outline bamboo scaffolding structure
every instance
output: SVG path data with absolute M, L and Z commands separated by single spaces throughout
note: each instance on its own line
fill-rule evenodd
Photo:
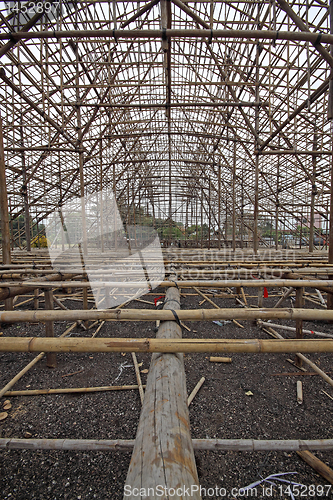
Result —
M 333 90 L 333 1 L 295 2 L 286 0 L 228 1 L 138 0 L 137 4 L 121 0 L 80 0 L 45 13 L 22 14 L 23 2 L 2 2 L 0 9 L 1 103 L 0 199 L 1 225 L 8 219 L 7 230 L 1 229 L 1 244 L 11 246 L 11 263 L 3 247 L 0 283 L 0 323 L 43 323 L 52 330 L 54 322 L 90 322 L 91 337 L 69 339 L 22 337 L 0 338 L 0 349 L 36 352 L 37 346 L 62 352 L 111 351 L 134 352 L 153 352 L 163 358 L 180 358 L 179 352 L 211 352 L 212 358 L 230 352 L 292 352 L 332 352 L 332 335 L 302 329 L 302 321 L 333 321 L 333 191 L 332 146 Z M 174 331 L 185 322 L 216 320 L 257 321 L 275 340 L 178 339 L 122 338 L 97 338 L 103 325 L 110 327 L 117 321 L 148 321 L 143 327 L 169 324 Z M 147 285 L 146 277 L 159 266 L 166 269 L 162 283 L 151 279 L 153 299 L 171 289 L 195 287 L 206 301 L 207 309 L 182 310 L 176 303 L 173 310 L 139 309 L 87 309 L 91 305 L 108 308 L 103 288 L 108 287 L 127 305 Z M 290 449 L 302 450 L 302 441 L 200 440 L 197 449 Z M 55 302 L 62 310 L 37 310 L 39 289 L 49 296 L 60 286 L 73 293 Z M 292 329 L 266 320 L 296 320 L 298 336 L 311 335 L 312 339 L 283 340 L 272 328 Z M 82 245 L 84 257 L 78 265 L 60 229 L 59 215 L 63 212 L 62 229 Z M 159 257 L 140 240 L 153 228 L 162 248 Z M 69 441 L 30 441 L 30 446 L 70 447 Z M 133 449 L 133 441 L 108 441 L 109 449 Z M 81 226 L 63 218 L 67 210 L 83 214 Z M 263 286 L 277 302 L 272 309 L 263 308 Z M 241 307 L 219 308 L 217 300 L 235 299 Z M 75 446 L 105 446 L 96 441 L 73 441 Z M 33 248 L 45 234 L 50 249 Z M 286 309 L 283 302 L 293 293 L 298 301 Z M 13 299 L 32 293 L 26 300 L 13 309 Z M 67 299 L 85 310 L 66 310 Z M 160 383 L 173 384 L 170 369 Z M 308 309 L 300 302 L 302 288 L 315 293 L 303 295 Z M 61 275 L 62 263 L 74 272 Z M 10 446 L 25 446 L 23 441 L 10 441 Z M 182 279 L 171 281 L 175 268 Z M 32 299 L 36 310 L 25 310 Z

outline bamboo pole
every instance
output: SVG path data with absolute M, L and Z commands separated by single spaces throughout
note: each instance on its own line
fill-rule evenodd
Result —
M 18 283 L 10 283 L 9 287 L 6 283 L 1 283 L 0 292 L 0 301 L 9 298 L 28 293 L 37 288 L 42 288 L 47 286 L 52 288 L 54 287 L 58 287 L 60 282 L 65 278 L 70 279 L 77 275 L 73 274 L 68 274 L 64 275 L 59 273 L 60 274 L 52 274 L 47 277 L 39 278 L 39 285 L 34 286 L 35 280 L 27 281 L 22 281 Z M 67 282 L 62 282 L 60 286 L 68 287 Z M 54 282 L 50 287 L 49 282 Z
M 25 390 L 19 391 L 8 391 L 2 395 L 6 397 L 21 396 L 45 395 L 58 394 L 79 393 L 102 392 L 112 391 L 127 390 L 132 390 L 140 388 L 138 385 L 124 385 L 122 386 L 107 386 L 79 388 L 68 388 L 46 389 Z M 145 388 L 145 385 L 141 386 Z
M 53 310 L 53 294 L 52 290 L 46 290 L 44 291 L 45 303 L 45 309 L 49 310 Z M 47 367 L 51 368 L 55 368 L 57 365 L 56 354 L 51 352 L 48 352 L 46 356 L 46 361 Z M 54 322 L 52 321 L 46 321 L 45 324 L 45 333 L 46 337 L 54 338 Z
M 193 439 L 192 441 L 194 450 L 237 451 L 248 451 L 252 452 L 259 451 L 302 451 L 307 450 L 328 451 L 333 449 L 333 439 L 305 440 L 265 440 L 243 439 L 217 439 Z M 42 439 L 30 438 L 26 439 L 8 438 L 0 438 L 0 449 L 13 450 L 11 449 L 52 450 L 70 450 L 93 451 L 129 451 L 133 449 L 135 440 L 106 440 L 72 439 Z
M 160 310 L 118 309 L 90 310 L 86 311 L 78 310 L 73 310 L 63 311 L 57 310 L 45 311 L 41 310 L 35 311 L 16 311 L 0 312 L 0 322 L 5 323 L 12 323 L 56 321 L 100 320 L 129 321 L 173 321 L 174 317 L 172 312 L 165 309 Z M 225 320 L 248 320 L 252 321 L 258 319 L 287 319 L 294 320 L 298 319 L 307 320 L 333 320 L 333 311 L 329 310 L 285 308 L 287 309 L 274 309 L 266 308 L 258 309 L 222 308 L 220 309 L 206 309 L 176 310 L 180 321 L 202 321 Z
M 177 484 L 190 488 L 193 485 L 199 486 L 190 431 L 184 368 L 182 355 L 173 353 L 168 355 L 162 354 L 160 349 L 152 357 L 147 381 L 147 385 L 133 452 L 127 476 L 126 483 L 133 488 L 155 488 L 158 484 L 169 488 Z M 181 341 L 181 327 L 174 321 L 166 321 L 161 324 L 157 333 L 158 338 L 153 340 L 160 343 Z M 169 288 L 166 294 L 166 301 L 164 307 L 173 310 L 180 308 L 180 294 L 178 288 Z M 192 498 L 199 500 L 202 496 L 196 492 Z
M 158 352 L 169 353 L 203 352 L 244 353 L 299 353 L 300 351 L 308 353 L 319 352 L 333 352 L 333 340 L 319 339 L 300 340 L 290 339 L 276 339 L 272 340 L 252 339 L 188 339 L 118 338 L 67 338 L 1 337 L 0 352 L 36 352 L 40 351 L 51 352 L 149 352 L 154 353 Z
M 144 398 L 144 392 L 138 364 L 136 356 L 137 355 L 133 352 L 131 353 L 135 369 L 136 377 L 137 379 L 139 392 L 140 396 L 141 404 L 143 404 Z
M 0 300 L 17 295 L 22 295 L 36 288 L 51 288 L 55 287 L 74 288 L 83 288 L 85 287 L 102 288 L 110 286 L 110 282 L 100 281 L 92 284 L 84 281 L 61 281 L 60 275 L 53 275 L 46 278 L 39 278 L 39 281 L 35 280 L 15 282 L 2 282 L 0 289 Z M 260 285 L 271 288 L 281 287 L 309 287 L 333 293 L 333 280 L 312 279 L 296 273 L 285 273 L 294 278 L 280 279 L 266 279 L 260 280 Z M 183 280 L 179 282 L 182 288 L 191 288 L 194 286 L 204 288 L 219 288 L 242 287 L 258 287 L 258 280 L 244 279 L 235 279 L 213 280 Z M 112 287 L 129 288 L 142 288 L 144 282 L 136 281 L 126 282 L 122 281 L 116 282 L 111 281 Z M 152 288 L 159 286 L 165 288 L 176 286 L 174 282 L 168 281 L 159 282 L 151 281 Z M 238 275 L 238 270 L 232 271 Z M 271 270 L 272 274 L 277 270 Z
M 221 30 L 199 29 L 175 29 L 157 30 L 146 29 L 134 30 L 112 30 L 71 30 L 65 31 L 55 30 L 31 32 L 26 32 L 22 31 L 10 33 L 4 33 L 0 34 L 0 40 L 13 40 L 17 41 L 27 39 L 50 39 L 54 38 L 58 40 L 62 38 L 78 38 L 79 40 L 85 38 L 103 38 L 130 39 L 142 38 L 157 39 L 161 40 L 163 36 L 170 38 L 174 37 L 179 38 L 197 38 L 220 39 L 236 39 L 278 40 L 307 41 L 315 44 L 318 39 L 318 33 L 287 31 L 257 30 Z M 333 36 L 322 32 L 321 37 L 321 43 L 333 44 Z
M 201 292 L 198 288 L 194 286 L 193 289 L 207 301 L 216 309 L 220 309 L 218 305 L 214 303 L 211 299 Z M 231 320 L 240 327 L 243 328 L 243 325 L 239 324 L 235 319 Z M 236 299 L 237 301 L 237 298 Z
M 2 264 L 7 265 L 11 264 L 10 232 L 9 227 L 8 198 L 7 195 L 7 187 L 5 169 L 5 164 L 3 143 L 2 120 L 0 116 L 0 205 L 1 227 L 1 234 L 2 256 Z
M 318 473 L 322 476 L 329 482 L 333 485 L 333 470 L 320 460 L 307 450 L 303 450 L 305 451 L 297 451 L 297 454 L 309 465 Z
M 296 308 L 300 308 L 304 307 L 304 300 L 303 296 L 304 292 L 304 289 L 305 288 L 301 287 L 296 289 L 296 299 L 295 304 Z M 301 319 L 297 319 L 296 322 L 296 336 L 295 334 L 296 339 L 303 339 L 304 335 L 303 330 L 303 320 Z M 301 367 L 302 365 L 302 361 L 300 357 L 296 354 L 295 359 L 296 366 Z
M 297 356 L 301 361 L 303 361 L 309 366 L 318 374 L 330 385 L 333 387 L 333 380 L 323 371 L 314 363 L 311 361 L 300 352 L 296 352 Z M 270 326 L 269 328 L 273 334 L 276 338 L 281 340 L 285 340 L 283 337 Z M 295 363 L 291 362 L 297 367 L 300 366 Z M 304 349 L 300 349 L 301 351 L 306 352 Z
M 205 381 L 205 377 L 202 377 L 196 385 L 191 393 L 188 398 L 187 401 L 188 406 L 189 406 L 200 389 Z
M 41 352 L 25 367 L 9 382 L 6 385 L 1 391 L 0 389 L 0 398 L 7 393 L 7 392 L 18 380 L 22 378 L 22 376 L 30 370 L 45 354 L 45 352 Z M 63 337 L 67 335 L 76 325 L 76 323 L 75 323 L 65 330 L 61 337 Z
M 283 295 L 273 307 L 274 308 L 278 308 L 283 301 L 290 296 L 294 289 L 294 287 L 289 287 L 285 292 Z
M 284 325 L 276 324 L 277 323 L 265 322 L 260 320 L 257 322 L 261 325 L 268 327 L 272 327 L 288 331 L 296 332 L 296 328 Z M 333 338 L 333 335 L 322 332 L 315 331 L 304 329 L 303 328 L 303 333 L 310 334 L 312 334 L 328 338 Z
M 1 235 L 2 261 L 3 265 L 11 265 L 11 249 L 10 244 L 11 240 L 10 237 L 9 218 L 8 202 L 7 189 L 7 183 L 6 179 L 4 151 L 3 143 L 2 120 L 0 116 L 0 220 Z M 11 298 L 7 298 L 5 301 L 5 309 L 9 311 L 13 310 L 13 302 Z

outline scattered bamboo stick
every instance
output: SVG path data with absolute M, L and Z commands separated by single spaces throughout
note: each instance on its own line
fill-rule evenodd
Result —
M 297 356 L 308 365 L 317 373 L 330 385 L 333 387 L 333 380 L 323 371 L 314 363 L 311 361 L 309 359 L 299 352 L 296 352 Z M 284 339 L 285 340 L 280 334 L 271 328 L 271 330 L 275 333 L 277 338 L 282 340 Z M 302 369 L 302 367 L 300 367 L 292 362 L 292 364 L 298 368 Z M 290 362 L 292 360 L 286 360 Z
M 228 357 L 210 357 L 209 360 L 210 362 L 225 363 L 230 363 L 232 362 L 232 358 Z
M 209 298 L 198 289 L 197 287 L 193 286 L 193 289 L 199 294 L 207 301 L 217 309 L 221 310 L 219 309 L 222 309 Z M 242 325 L 234 319 L 232 319 L 232 320 L 238 327 L 243 328 L 245 327 Z
M 309 465 L 318 473 L 332 484 L 333 484 L 333 470 L 316 457 L 309 451 L 307 450 L 303 450 L 305 451 L 297 451 L 297 454 Z
M 137 385 L 125 385 L 121 386 L 103 386 L 99 387 L 77 388 L 68 388 L 46 389 L 27 390 L 17 391 L 8 391 L 3 395 L 7 397 L 16 396 L 24 396 L 43 395 L 56 394 L 79 393 L 101 392 L 108 391 L 133 390 L 136 390 L 140 387 Z M 142 386 L 145 388 L 145 385 Z
M 331 399 L 333 400 L 333 397 L 323 390 L 321 392 L 323 393 Z
M 315 372 L 299 371 L 301 372 L 288 372 L 274 373 L 269 376 L 292 376 L 290 377 L 299 376 L 318 376 L 319 374 Z M 326 372 L 327 374 L 330 373 L 330 374 L 333 372 Z
M 258 320 L 258 324 L 269 327 L 272 327 L 284 330 L 289 331 L 295 332 L 297 328 L 284 325 L 280 325 L 275 323 L 260 321 L 262 320 Z M 303 332 L 308 334 L 312 334 L 320 336 L 329 338 L 333 338 L 333 335 L 322 332 L 315 331 L 304 329 L 303 328 Z
M 205 381 L 205 377 L 202 377 L 196 385 L 188 398 L 187 402 L 188 406 L 189 406 L 200 389 Z
M 95 338 L 105 323 L 105 321 L 102 321 L 94 333 L 93 332 L 92 338 Z
M 297 400 L 298 404 L 302 404 L 303 402 L 303 392 L 302 383 L 301 381 L 297 381 Z
M 84 369 L 81 369 L 81 370 L 67 374 L 60 376 L 63 378 L 68 377 L 84 372 Z
M 144 398 L 144 392 L 138 364 L 136 356 L 137 355 L 133 352 L 131 352 L 134 365 L 136 376 L 138 384 L 139 394 L 140 394 L 141 404 L 143 404 Z
M 294 288 L 292 287 L 291 286 L 288 290 L 287 289 L 283 295 L 273 307 L 274 308 L 278 308 L 283 301 L 287 298 L 288 298 L 291 293 L 293 292 Z
M 245 293 L 244 294 L 244 290 L 242 286 L 241 288 L 240 288 L 244 303 L 246 306 L 248 305 Z
M 320 301 L 316 300 L 315 300 L 308 296 L 304 295 L 304 299 L 319 306 L 325 308 L 323 309 L 327 309 L 326 303 L 324 306 Z
M 327 305 L 326 302 L 323 297 L 321 293 L 318 289 L 315 289 L 318 296 L 320 300 L 320 301 L 324 307 L 325 306 L 327 309 Z

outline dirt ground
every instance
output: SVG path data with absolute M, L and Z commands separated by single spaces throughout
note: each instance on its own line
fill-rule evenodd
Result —
M 244 354 L 232 355 L 232 364 L 209 363 L 209 354 L 189 354 L 184 357 L 188 394 L 203 375 L 206 381 L 189 408 L 192 438 L 324 439 L 333 438 L 332 408 L 333 402 L 322 390 L 333 396 L 333 389 L 317 375 L 292 376 L 298 370 L 286 361 L 287 354 Z M 0 450 L 0 498 L 13 500 L 42 499 L 55 500 L 122 499 L 131 452 L 103 452 Z M 0 412 L 6 399 L 10 399 L 12 406 L 6 419 L 0 422 L 0 437 L 24 438 L 28 432 L 34 438 L 135 439 L 141 406 L 138 390 L 126 391 L 2 398 L 0 402 Z M 294 452 L 229 452 L 201 451 L 195 453 L 200 483 L 203 489 L 203 498 L 263 498 L 290 499 L 288 484 L 275 480 L 271 490 L 264 490 L 272 485 L 266 482 L 246 494 L 237 490 L 272 474 L 289 473 L 284 479 L 303 484 L 295 498 L 333 498 L 333 492 L 327 480 L 320 476 Z M 41 360 L 14 386 L 13 390 L 136 384 L 136 379 L 131 354 L 57 354 L 57 369 L 47 369 L 45 359 Z M 190 331 L 183 329 L 183 336 L 189 338 L 270 338 L 253 323 L 243 321 L 244 330 L 231 323 L 220 326 L 212 322 L 187 322 Z M 154 337 L 154 323 L 126 322 L 121 323 L 107 322 L 100 331 L 98 336 Z M 0 355 L 1 364 L 0 383 L 1 388 L 14 377 L 35 355 L 6 353 Z M 21 324 L 17 325 L 2 325 L 0 329 L 4 336 L 40 336 L 44 334 L 44 325 Z M 332 354 L 314 354 L 308 356 L 327 372 L 333 373 Z M 202 297 L 187 295 L 181 298 L 181 308 L 198 308 Z M 332 326 L 322 322 L 313 323 L 305 322 L 303 327 L 332 333 Z M 333 452 L 315 452 L 316 456 L 333 468 Z M 298 405 L 296 397 L 296 380 L 303 382 L 304 404 Z M 142 370 L 149 369 L 150 355 L 138 353 L 137 358 Z M 215 302 L 221 307 L 236 307 L 235 300 L 214 297 Z M 128 308 L 154 308 L 154 306 L 133 300 Z M 162 291 L 157 290 L 141 298 L 152 302 Z M 66 328 L 65 322 L 57 322 L 54 327 L 59 336 Z M 264 307 L 271 306 L 277 301 L 276 297 L 264 298 Z M 90 332 L 77 328 L 72 335 L 91 336 Z M 72 308 L 80 307 L 77 302 L 66 301 L 66 306 Z M 141 373 L 144 384 L 148 375 Z M 255 297 L 248 302 L 257 303 Z M 212 308 L 208 303 L 201 307 Z M 254 395 L 245 395 L 249 390 Z

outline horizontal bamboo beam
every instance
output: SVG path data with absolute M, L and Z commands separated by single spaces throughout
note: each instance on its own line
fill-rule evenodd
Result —
M 217 107 L 221 106 L 232 107 L 244 107 L 263 106 L 266 104 L 263 102 L 251 102 L 241 101 L 236 103 L 228 101 L 219 101 L 217 100 L 213 102 L 199 102 L 163 103 L 145 103 L 141 104 L 135 103 L 81 103 L 71 102 L 73 103 L 59 103 L 59 105 L 74 107 L 113 108 L 145 109 L 154 108 L 161 109 L 170 108 L 195 107 Z
M 174 353 L 179 352 L 184 353 L 188 352 L 223 353 L 286 353 L 303 352 L 307 353 L 320 352 L 333 352 L 333 340 L 319 339 L 300 340 L 290 339 L 271 339 L 267 340 L 257 339 L 168 339 L 142 338 L 47 338 L 29 337 L 25 338 L 17 337 L 0 337 L 0 352 L 92 352 L 127 352 Z
M 255 151 L 254 154 L 257 154 L 261 156 L 264 155 L 264 156 L 271 155 L 310 155 L 314 156 L 321 155 L 332 155 L 332 151 L 330 150 L 294 150 L 290 149 L 292 150 L 273 150 L 259 151 Z
M 255 287 L 294 287 L 312 287 L 320 289 L 324 287 L 333 293 L 333 280 L 324 280 L 303 278 L 301 274 L 295 279 L 267 279 L 255 280 L 237 279 L 215 280 L 181 280 L 176 283 L 183 288 L 203 287 L 206 288 Z M 88 287 L 97 288 L 111 287 L 124 288 L 141 288 L 146 285 L 146 282 L 140 281 L 97 281 L 92 283 L 85 281 L 62 281 L 59 275 L 59 281 L 56 281 L 54 275 L 38 280 L 10 282 L 0 282 L 0 301 L 9 296 L 13 296 L 21 294 L 20 286 L 24 290 L 22 294 L 37 288 L 50 288 L 54 287 L 75 288 L 84 288 Z M 154 281 L 149 282 L 153 288 L 158 287 L 173 287 L 177 285 L 172 281 L 164 281 L 162 282 Z M 270 272 L 274 273 L 276 272 L 273 268 Z M 238 274 L 236 268 L 233 273 Z M 288 275 L 293 275 L 289 271 Z
M 105 386 L 91 387 L 69 388 L 45 389 L 19 390 L 15 391 L 7 391 L 2 395 L 6 397 L 17 396 L 23 396 L 46 395 L 56 394 L 79 393 L 104 392 L 111 391 L 132 390 L 140 388 L 138 385 L 124 385 L 122 386 Z M 145 388 L 145 384 L 141 387 Z
M 78 38 L 78 42 L 83 39 L 88 38 L 96 38 L 100 39 L 113 38 L 117 40 L 122 39 L 161 39 L 165 37 L 170 38 L 208 38 L 209 40 L 220 39 L 235 39 L 274 40 L 305 41 L 317 43 L 319 39 L 321 43 L 333 44 L 333 35 L 321 33 L 316 33 L 292 31 L 252 30 L 233 30 L 187 29 L 177 29 L 155 30 L 150 29 L 130 30 L 73 30 L 63 31 L 57 30 L 29 32 L 4 33 L 0 34 L 0 40 L 11 40 L 15 41 L 33 39 L 53 39 L 58 40 L 64 38 Z
M 105 320 L 126 321 L 174 321 L 175 319 L 173 312 L 169 310 L 133 309 L 117 309 L 91 310 L 64 310 L 10 311 L 0 312 L 0 323 L 38 322 L 51 321 Z M 235 319 L 240 320 L 275 319 L 289 319 L 294 320 L 298 319 L 309 320 L 333 320 L 333 310 L 290 308 L 283 308 L 279 309 L 271 308 L 250 309 L 230 308 L 220 309 L 206 309 L 178 310 L 176 311 L 180 321 L 198 321 L 231 320 Z
M 194 450 L 210 450 L 233 451 L 278 451 L 329 450 L 333 450 L 333 439 L 309 440 L 265 440 L 243 439 L 193 439 L 192 441 Z M 0 449 L 13 450 L 11 449 L 50 450 L 72 450 L 95 451 L 128 451 L 133 449 L 134 444 L 134 440 L 104 440 L 82 439 L 42 439 L 30 438 L 26 439 L 8 438 L 0 438 Z
M 60 281 L 67 277 L 69 279 L 73 278 L 77 274 L 62 274 L 52 274 L 46 277 L 39 278 L 39 285 L 35 287 L 35 281 L 24 281 L 12 283 L 9 287 L 6 283 L 1 283 L 0 292 L 0 301 L 9 298 L 14 297 L 18 295 L 22 295 L 36 288 L 43 288 L 50 280 L 53 284 L 48 288 L 58 287 Z

